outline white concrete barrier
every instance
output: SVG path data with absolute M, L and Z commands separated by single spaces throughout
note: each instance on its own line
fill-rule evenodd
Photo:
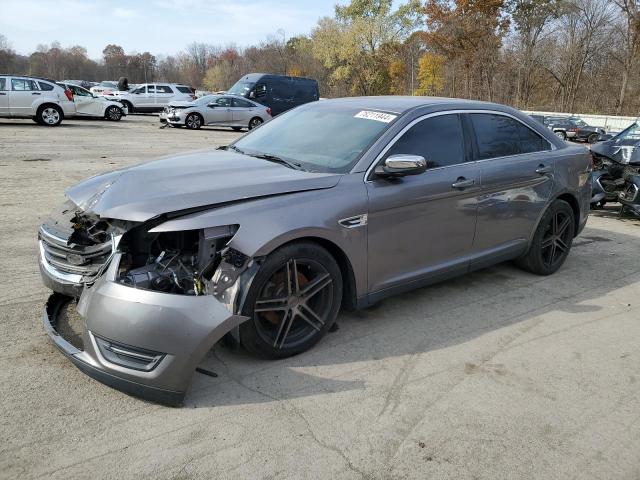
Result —
M 594 115 L 574 113 L 575 114 L 555 112 L 531 111 L 525 111 L 525 113 L 530 114 L 549 116 L 559 116 L 564 117 L 573 116 L 581 118 L 589 125 L 604 128 L 609 133 L 616 133 L 622 130 L 638 119 L 638 117 L 615 116 L 607 115 Z

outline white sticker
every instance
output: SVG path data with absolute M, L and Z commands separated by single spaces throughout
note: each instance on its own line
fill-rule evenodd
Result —
M 387 113 L 372 111 L 361 111 L 353 116 L 356 118 L 360 118 L 378 121 L 385 123 L 389 123 L 397 117 L 397 115 Z

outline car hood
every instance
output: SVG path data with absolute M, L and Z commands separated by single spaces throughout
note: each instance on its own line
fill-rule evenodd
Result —
M 283 165 L 228 151 L 215 150 L 196 152 L 162 159 L 92 177 L 70 188 L 65 192 L 68 198 L 85 211 L 90 211 L 102 217 L 139 222 L 145 221 L 165 213 L 176 212 L 201 207 L 212 207 L 220 204 L 268 196 L 333 187 L 339 182 L 340 174 L 312 173 L 292 169 Z

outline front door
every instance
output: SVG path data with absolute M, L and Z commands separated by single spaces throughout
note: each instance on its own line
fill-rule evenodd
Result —
M 473 250 L 478 255 L 485 253 L 510 257 L 524 249 L 551 195 L 555 167 L 551 144 L 536 132 L 513 117 L 496 113 L 469 113 L 476 140 L 476 157 L 481 168 L 482 184 L 478 206 L 478 225 Z
M 385 153 L 381 161 L 391 155 L 402 154 L 421 155 L 427 162 L 428 170 L 422 174 L 394 179 L 386 179 L 374 176 L 366 183 L 369 197 L 368 232 L 368 290 L 374 293 L 412 282 L 420 282 L 443 275 L 464 272 L 469 264 L 466 257 L 471 251 L 476 225 L 476 195 L 480 187 L 480 175 L 477 163 L 465 163 L 470 157 L 470 146 L 463 131 L 461 117 L 457 114 L 437 114 L 419 121 L 407 129 Z
M 4 77 L 0 79 L 0 116 L 9 116 L 9 93 L 8 78 Z
M 207 108 L 205 114 L 205 124 L 224 125 L 232 123 L 232 112 L 231 108 L 232 102 L 232 97 L 218 97 L 207 105 Z
M 76 106 L 76 112 L 81 115 L 90 116 L 101 116 L 102 112 L 102 101 L 95 98 L 93 96 L 88 90 L 74 85 L 69 85 L 74 97 L 74 101 Z

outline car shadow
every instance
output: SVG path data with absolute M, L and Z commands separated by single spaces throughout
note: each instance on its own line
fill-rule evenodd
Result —
M 339 331 L 329 334 L 310 351 L 287 359 L 272 361 L 255 358 L 239 347 L 218 343 L 201 363 L 201 367 L 216 373 L 218 377 L 196 374 L 190 391 L 185 400 L 185 407 L 197 408 L 277 401 L 302 397 L 364 389 L 377 369 L 389 371 L 389 359 L 421 361 L 425 372 L 429 370 L 429 358 L 421 355 L 460 346 L 481 336 L 508 327 L 534 321 L 542 322 L 541 316 L 549 313 L 563 320 L 559 325 L 547 328 L 567 329 L 566 324 L 579 324 L 584 315 L 596 315 L 604 308 L 592 300 L 633 281 L 631 277 L 639 273 L 637 263 L 628 259 L 640 248 L 640 238 L 608 231 L 589 228 L 575 242 L 572 252 L 561 270 L 548 277 L 535 276 L 519 269 L 510 262 L 479 271 L 445 282 L 389 298 L 366 310 L 342 313 L 338 318 Z M 466 369 L 464 363 L 452 368 Z

